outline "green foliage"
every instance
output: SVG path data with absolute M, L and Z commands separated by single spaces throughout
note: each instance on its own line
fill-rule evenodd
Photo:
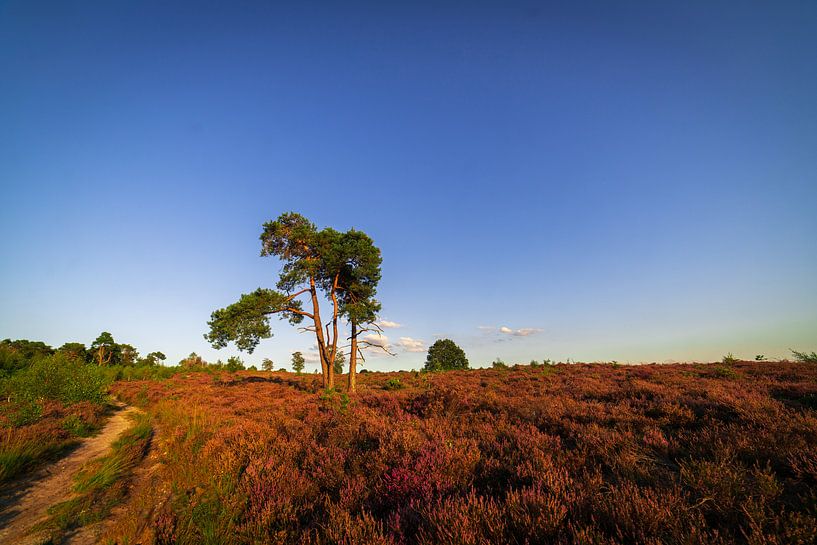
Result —
M 467 369 L 469 365 L 465 352 L 453 341 L 449 339 L 439 339 L 429 347 L 424 368 L 427 371 L 451 370 L 458 369 Z
M 298 374 L 302 372 L 304 368 L 305 360 L 301 352 L 297 351 L 292 354 L 292 367 L 294 371 Z
M 380 250 L 374 244 L 371 238 L 363 232 L 353 229 L 343 234 L 328 233 L 326 237 L 331 243 L 332 250 L 322 280 L 325 289 L 330 287 L 336 273 L 338 277 L 338 283 L 342 288 L 338 296 L 341 314 L 354 324 L 359 325 L 374 322 L 382 306 L 374 298 L 381 275 L 381 267 L 382 259 Z
M 396 390 L 403 389 L 405 386 L 401 382 L 399 378 L 392 378 L 387 380 L 384 384 L 384 389 L 389 390 Z
M 817 352 L 812 351 L 811 353 L 801 352 L 791 350 L 794 357 L 798 362 L 813 364 L 817 364 Z
M 116 365 L 121 363 L 119 347 L 109 332 L 103 332 L 94 341 L 89 348 L 90 356 L 97 365 Z
M 281 318 L 288 318 L 293 325 L 302 322 L 302 316 L 291 312 L 284 312 L 284 308 L 294 308 L 300 310 L 302 304 L 298 301 L 288 301 L 287 295 L 273 290 L 259 288 L 250 294 L 243 294 L 238 302 L 213 312 L 208 323 L 210 330 L 205 336 L 214 348 L 220 349 L 226 347 L 229 341 L 233 341 L 239 350 L 252 353 L 262 339 L 271 337 L 272 333 L 269 324 L 269 314 L 281 312 Z
M 273 371 L 274 367 L 274 363 L 271 359 L 267 358 L 264 358 L 262 362 L 262 369 L 265 371 L 269 372 Z
M 227 359 L 227 363 L 224 367 L 227 371 L 233 373 L 237 371 L 246 369 L 243 362 L 238 356 L 232 356 Z
M 53 354 L 54 350 L 49 346 L 44 343 L 37 341 L 4 339 L 6 340 L 0 341 L 0 379 L 8 376 L 26 367 L 35 359 Z
M 766 359 L 767 359 L 765 355 L 756 355 L 754 359 L 756 360 L 754 361 L 766 361 Z
M 334 388 L 325 388 L 320 394 L 318 399 L 322 408 L 326 409 L 337 410 L 345 414 L 349 406 L 351 399 L 346 392 L 340 392 Z
M 116 344 L 116 352 L 118 355 L 120 365 L 127 366 L 135 365 L 138 359 L 138 351 L 132 345 L 126 344 Z
M 162 380 L 170 378 L 176 374 L 181 373 L 187 373 L 195 371 L 205 371 L 207 367 L 192 368 L 177 366 L 170 367 L 162 366 L 114 366 L 103 368 L 103 372 L 109 382 L 117 381 L 148 380 Z
M 715 376 L 721 378 L 734 379 L 739 377 L 739 374 L 733 369 L 724 365 L 713 366 Z
M 736 363 L 740 360 L 736 357 L 730 352 L 722 358 L 722 363 L 725 365 L 731 365 Z
M 95 431 L 95 428 L 91 426 L 80 417 L 76 415 L 68 415 L 63 421 L 61 427 L 72 435 L 79 437 L 86 437 Z
M 60 353 L 51 356 L 37 359 L 25 370 L 16 373 L 3 384 L 3 389 L 10 400 L 21 404 L 38 403 L 45 399 L 57 400 L 67 404 L 85 401 L 100 403 L 104 400 L 107 387 L 109 381 L 106 373 L 95 366 L 79 362 Z
M 42 406 L 39 400 L 24 398 L 19 398 L 8 396 L 13 402 L 3 407 L 3 413 L 13 427 L 18 427 L 36 423 L 42 416 Z
M 508 365 L 503 361 L 499 357 L 492 362 L 492 368 L 497 369 L 508 369 Z
M 155 351 L 150 353 L 144 358 L 137 361 L 137 365 L 155 366 L 160 365 L 166 360 L 165 354 L 159 351 Z
M 339 374 L 343 373 L 343 367 L 345 363 L 346 359 L 345 360 L 345 355 L 342 351 L 338 351 L 336 355 L 333 363 L 334 373 Z
M 218 350 L 233 341 L 240 350 L 252 352 L 261 340 L 272 336 L 269 319 L 272 314 L 277 314 L 295 324 L 300 323 L 304 316 L 318 320 L 319 308 L 317 288 L 338 304 L 333 309 L 332 321 L 343 316 L 351 323 L 354 337 L 357 325 L 374 321 L 381 305 L 374 298 L 380 275 L 381 255 L 369 236 L 353 229 L 343 234 L 329 227 L 318 231 L 315 225 L 300 214 L 290 212 L 264 224 L 260 238 L 262 245 L 261 256 L 276 256 L 284 263 L 275 290 L 261 288 L 250 294 L 242 295 L 238 302 L 212 313 L 206 338 Z M 297 297 L 305 293 L 311 295 L 312 313 L 305 312 Z M 318 336 L 316 330 L 316 339 L 322 354 L 336 340 Z
M 88 361 L 90 356 L 86 347 L 85 344 L 76 342 L 69 342 L 62 345 L 62 346 L 56 351 L 70 358 L 80 361 Z
M 192 352 L 189 356 L 179 362 L 179 367 L 190 368 L 205 368 L 208 364 L 206 361 L 194 352 Z

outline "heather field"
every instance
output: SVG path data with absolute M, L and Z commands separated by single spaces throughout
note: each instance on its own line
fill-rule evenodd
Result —
M 622 366 L 603 364 L 581 364 L 427 373 L 361 373 L 356 394 L 326 393 L 318 376 L 282 372 L 190 373 L 159 380 L 118 381 L 111 388 L 122 401 L 144 408 L 155 424 L 152 450 L 125 505 L 115 511 L 102 539 L 108 543 L 211 544 L 310 543 L 321 544 L 623 544 L 814 543 L 817 524 L 817 366 L 791 362 L 739 362 L 731 365 L 713 364 Z

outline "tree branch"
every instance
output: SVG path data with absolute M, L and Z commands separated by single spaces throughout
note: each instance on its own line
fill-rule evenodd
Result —
M 302 294 L 310 291 L 310 289 L 309 288 L 305 288 L 296 293 L 289 296 L 284 300 L 287 301 L 287 302 Z
M 289 307 L 275 312 L 292 312 L 296 314 L 302 315 L 306 317 L 314 319 L 313 315 L 309 313 L 295 308 Z

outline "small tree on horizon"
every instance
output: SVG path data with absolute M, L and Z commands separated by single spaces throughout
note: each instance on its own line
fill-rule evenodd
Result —
M 186 368 L 202 368 L 207 366 L 207 362 L 193 351 L 189 356 L 179 362 L 179 366 Z
M 242 360 L 237 356 L 230 356 L 227 361 L 224 367 L 226 370 L 232 373 L 233 372 L 246 369 Z
M 434 371 L 464 369 L 468 369 L 469 363 L 465 353 L 454 341 L 447 339 L 439 339 L 429 347 L 426 362 L 424 368 L 427 371 Z
M 343 366 L 346 361 L 344 351 L 339 351 L 334 359 L 334 374 L 338 375 L 343 373 Z
M 304 368 L 305 360 L 301 352 L 297 351 L 292 354 L 292 367 L 296 374 L 301 374 Z
M 149 366 L 153 366 L 162 365 L 166 359 L 166 355 L 159 351 L 155 351 L 150 353 L 143 359 L 139 360 L 139 363 L 145 365 Z
M 273 371 L 274 365 L 273 361 L 272 360 L 268 358 L 264 358 L 262 362 L 262 369 L 269 372 Z
M 118 363 L 114 358 L 117 351 L 117 345 L 110 332 L 102 332 L 94 341 L 91 345 L 89 351 L 92 355 L 93 359 L 98 366 L 111 365 Z

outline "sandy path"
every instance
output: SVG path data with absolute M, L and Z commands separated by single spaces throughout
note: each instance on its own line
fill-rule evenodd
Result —
M 47 518 L 47 511 L 49 507 L 70 497 L 74 477 L 85 463 L 106 453 L 112 443 L 124 431 L 132 426 L 132 421 L 127 417 L 131 414 L 138 413 L 139 409 L 121 404 L 118 410 L 108 421 L 98 435 L 83 440 L 79 447 L 66 457 L 37 471 L 32 475 L 20 481 L 15 482 L 0 492 L 0 544 L 33 545 L 44 542 L 45 533 L 27 535 L 30 529 Z

